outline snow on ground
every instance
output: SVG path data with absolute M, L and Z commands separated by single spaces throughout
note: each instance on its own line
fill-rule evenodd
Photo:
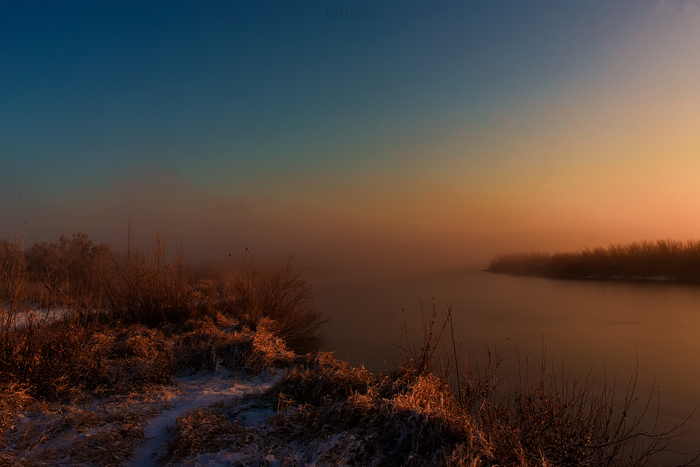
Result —
M 29 308 L 31 309 L 18 311 L 12 318 L 11 326 L 17 328 L 25 326 L 29 323 L 46 324 L 59 319 L 69 311 L 65 308 Z M 4 321 L 9 305 L 0 306 L 0 316 Z
M 332 465 L 345 466 L 354 464 L 352 460 L 359 451 L 363 450 L 362 441 L 349 432 L 343 432 L 301 444 L 296 442 L 286 443 L 282 440 L 278 443 L 272 442 L 270 446 L 262 449 L 257 443 L 251 443 L 238 451 L 222 450 L 218 452 L 202 454 L 188 459 L 189 462 L 175 465 L 195 465 L 201 467 L 225 467 L 234 465 L 276 467 L 283 465 L 297 465 L 301 467 L 319 467 Z M 274 434 L 269 433 L 268 429 L 264 427 L 260 430 L 256 430 L 260 440 L 270 435 L 274 441 Z
M 279 381 L 283 375 L 282 371 L 272 373 L 264 373 L 251 379 L 244 379 L 237 377 L 227 378 L 219 374 L 211 375 L 197 375 L 175 379 L 179 384 L 172 388 L 173 396 L 169 401 L 172 407 L 149 420 L 145 428 L 145 443 L 139 447 L 131 461 L 123 464 L 128 467 L 147 466 L 154 466 L 168 439 L 168 428 L 175 426 L 176 419 L 192 409 L 210 405 L 218 401 L 242 396 L 253 393 L 263 392 Z M 248 425 L 256 425 L 266 420 L 272 412 L 264 410 L 252 410 L 239 414 L 243 422 Z

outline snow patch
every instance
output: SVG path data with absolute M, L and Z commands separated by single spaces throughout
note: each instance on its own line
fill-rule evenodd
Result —
M 197 375 L 179 378 L 174 378 L 179 384 L 172 389 L 174 395 L 170 401 L 173 407 L 151 419 L 144 430 L 146 441 L 138 450 L 130 462 L 123 464 L 127 466 L 155 466 L 168 439 L 168 429 L 174 426 L 178 417 L 183 416 L 188 410 L 210 405 L 216 402 L 227 399 L 267 390 L 282 378 L 284 372 L 272 372 L 250 379 L 227 378 L 220 375 Z M 239 413 L 240 421 L 248 426 L 255 426 L 265 421 L 272 412 L 268 410 L 249 410 Z M 210 464 L 214 465 L 228 465 L 226 464 Z

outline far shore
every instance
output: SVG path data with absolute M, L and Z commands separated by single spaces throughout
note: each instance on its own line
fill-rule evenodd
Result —
M 501 254 L 492 260 L 486 271 L 522 276 L 533 276 L 562 279 L 643 281 L 696 283 L 700 282 L 700 241 L 690 241 L 684 242 L 669 240 L 659 240 L 653 243 L 649 241 L 612 245 L 607 248 L 586 249 L 575 252 L 562 253 L 558 252 L 553 254 L 542 252 Z

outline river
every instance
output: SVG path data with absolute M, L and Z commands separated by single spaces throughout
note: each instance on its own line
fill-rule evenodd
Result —
M 511 370 L 529 361 L 531 367 L 537 366 L 543 354 L 565 372 L 585 376 L 591 374 L 600 380 L 627 382 L 638 367 L 637 394 L 645 399 L 653 387 L 659 390 L 662 422 L 672 424 L 684 418 L 700 404 L 700 286 L 659 281 L 653 282 L 574 280 L 563 280 L 513 276 L 476 271 L 466 271 L 386 279 L 314 281 L 317 306 L 332 318 L 321 328 L 321 338 L 312 345 L 318 350 L 329 351 L 355 365 L 362 364 L 376 371 L 394 367 L 407 341 L 401 324 L 406 320 L 409 338 L 416 338 L 421 330 L 421 300 L 426 308 L 432 307 L 433 301 L 442 311 L 451 303 L 456 331 L 464 349 L 473 355 L 486 354 L 488 348 L 502 354 Z M 694 452 L 700 452 L 700 414 L 695 413 L 686 425 L 691 431 L 682 437 L 679 447 L 688 446 Z

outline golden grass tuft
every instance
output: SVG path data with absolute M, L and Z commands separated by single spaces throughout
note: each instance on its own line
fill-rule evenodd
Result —
M 434 417 L 449 421 L 454 415 L 460 413 L 457 409 L 458 403 L 447 382 L 433 374 L 423 376 L 419 376 L 415 382 L 410 386 L 406 392 L 395 395 L 391 400 L 394 410 L 412 410 L 419 414 L 429 418 Z
M 289 351 L 284 341 L 268 331 L 263 321 L 255 332 L 238 326 L 221 328 L 212 322 L 198 321 L 200 322 L 189 321 L 190 330 L 174 336 L 174 353 L 176 361 L 176 373 L 186 373 L 232 371 L 244 370 L 254 373 L 288 364 L 295 358 L 293 352 Z
M 263 318 L 258 324 L 253 339 L 251 353 L 246 361 L 246 367 L 250 368 L 256 373 L 266 369 L 279 367 L 289 365 L 295 358 L 295 354 L 287 348 L 285 341 L 269 330 L 276 328 L 274 321 Z
M 190 329 L 174 336 L 174 353 L 176 361 L 176 373 L 188 373 L 207 372 L 239 369 L 244 367 L 252 348 L 252 338 L 250 334 L 231 329 L 221 329 L 212 323 L 188 321 Z
M 339 401 L 347 399 L 352 393 L 365 393 L 372 383 L 373 377 L 371 372 L 363 368 L 354 368 L 346 362 L 337 360 L 329 353 L 319 353 L 310 355 L 298 362 L 279 384 L 274 388 L 275 398 L 285 397 L 299 404 L 308 404 L 317 406 L 326 401 Z
M 231 422 L 226 415 L 212 408 L 203 408 L 190 411 L 182 417 L 178 417 L 174 431 L 166 447 L 165 455 L 159 460 L 163 463 L 182 460 L 186 458 L 190 458 L 202 453 L 219 451 L 228 447 L 232 444 L 232 437 L 245 437 L 245 428 L 237 421 Z

